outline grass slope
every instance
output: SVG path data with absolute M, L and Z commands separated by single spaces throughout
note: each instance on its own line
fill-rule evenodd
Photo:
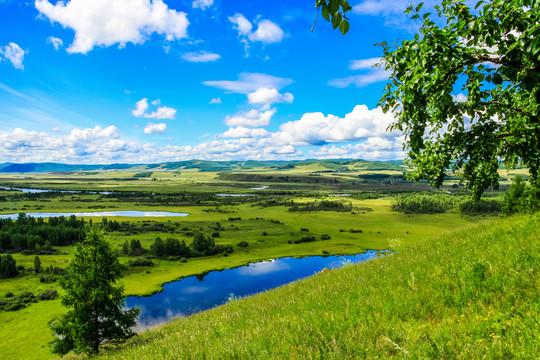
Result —
M 272 359 L 276 358 L 309 359 L 389 358 L 497 359 L 501 358 L 534 359 L 540 352 L 540 215 L 519 217 L 496 221 L 401 249 L 397 253 L 362 264 L 324 272 L 307 279 L 186 318 L 181 319 L 139 335 L 120 348 L 102 353 L 100 358 L 143 359 L 252 359 Z

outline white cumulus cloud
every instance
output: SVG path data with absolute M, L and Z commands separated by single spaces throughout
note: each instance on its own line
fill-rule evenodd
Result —
M 278 43 L 281 42 L 285 35 L 282 29 L 272 21 L 265 19 L 260 20 L 257 24 L 257 28 L 254 32 L 252 23 L 241 14 L 236 14 L 228 19 L 233 24 L 233 28 L 238 31 L 238 34 L 245 48 L 246 54 L 248 57 L 249 43 L 260 42 L 264 44 Z
M 149 109 L 148 98 L 144 98 L 137 102 L 136 103 L 135 108 L 130 112 L 136 117 L 141 117 L 155 119 L 175 119 L 177 109 L 170 107 L 163 106 L 159 106 L 161 103 L 159 99 L 152 101 L 151 104 L 158 107 L 156 108 L 158 109 L 149 113 L 146 111 Z
M 261 104 L 284 103 L 292 103 L 294 99 L 293 94 L 289 93 L 280 94 L 277 89 L 263 88 L 259 88 L 254 92 L 247 94 L 249 104 Z
M 204 51 L 201 51 L 197 52 L 193 52 L 185 53 L 181 56 L 184 61 L 193 62 L 211 62 L 216 61 L 222 57 L 218 54 L 208 52 Z
M 260 112 L 255 109 L 246 112 L 245 111 L 241 111 L 231 116 L 227 116 L 224 122 L 227 125 L 232 127 L 236 126 L 247 127 L 256 127 L 269 126 L 271 118 L 275 113 L 277 109 L 270 109 L 266 111 L 262 111 Z
M 219 98 L 212 98 L 209 103 L 210 104 L 222 104 L 222 102 L 221 98 L 217 97 Z
M 147 134 L 161 134 L 165 132 L 167 127 L 168 126 L 164 123 L 155 124 L 149 121 L 144 129 L 144 133 Z
M 5 59 L 10 61 L 15 68 L 19 69 L 24 70 L 24 66 L 23 63 L 25 51 L 18 45 L 14 42 L 10 42 L 9 44 L 3 47 L 0 47 L 0 55 L 4 57 Z
M 177 40 L 187 37 L 187 29 L 189 22 L 185 13 L 172 10 L 161 0 L 90 0 L 83 0 L 59 1 L 53 5 L 47 0 L 35 0 L 35 8 L 51 21 L 60 23 L 63 27 L 74 29 L 75 37 L 73 42 L 66 50 L 71 53 L 86 53 L 96 46 L 109 46 L 117 44 L 121 47 L 125 46 L 128 42 L 139 44 L 143 43 L 154 33 L 162 35 L 169 41 Z
M 281 141 L 298 146 L 317 145 L 321 145 L 327 143 L 334 143 L 359 140 L 379 136 L 398 136 L 398 133 L 387 133 L 386 129 L 395 120 L 392 114 L 384 114 L 381 108 L 377 108 L 370 110 L 364 105 L 359 105 L 354 108 L 352 112 L 347 114 L 342 118 L 332 115 L 325 115 L 321 113 L 306 113 L 298 120 L 285 123 L 280 126 L 280 130 L 276 135 Z

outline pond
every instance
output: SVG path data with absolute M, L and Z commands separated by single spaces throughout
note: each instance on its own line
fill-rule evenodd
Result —
M 216 194 L 216 196 L 221 197 L 254 197 L 259 195 L 251 194 Z
M 60 212 L 56 213 L 44 212 L 26 213 L 27 216 L 34 217 L 48 218 L 49 217 L 58 217 L 62 216 L 67 217 L 74 215 L 78 217 L 184 217 L 190 215 L 187 213 L 165 212 L 161 211 L 103 211 L 101 212 Z M 0 214 L 0 219 L 8 218 L 14 220 L 18 218 L 19 214 Z
M 136 331 L 141 331 L 167 322 L 176 317 L 183 317 L 224 304 L 231 296 L 242 297 L 251 295 L 277 287 L 314 274 L 324 269 L 337 268 L 349 263 L 358 263 L 376 257 L 378 251 L 368 251 L 362 254 L 341 256 L 313 256 L 301 258 L 293 258 L 289 257 L 254 263 L 241 267 L 219 271 L 212 271 L 205 275 L 190 276 L 164 285 L 162 291 L 148 297 L 139 297 L 131 296 L 126 298 L 126 307 L 137 307 L 141 309 L 137 322 Z
M 108 195 L 112 193 L 110 192 L 104 191 L 102 192 L 94 191 L 90 191 L 68 190 L 58 190 L 44 189 L 22 188 L 17 188 L 0 186 L 0 189 L 15 191 L 21 191 L 24 193 L 42 193 L 49 192 L 70 193 L 76 194 L 81 193 L 93 194 Z

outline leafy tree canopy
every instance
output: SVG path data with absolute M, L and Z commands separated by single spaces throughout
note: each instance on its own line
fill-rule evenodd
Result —
M 404 132 L 409 161 L 414 168 L 411 177 L 415 180 L 427 180 L 434 186 L 440 186 L 448 172 L 457 173 L 477 198 L 489 187 L 498 187 L 499 175 L 497 171 L 501 163 L 512 169 L 519 165 L 529 168 L 531 184 L 538 189 L 540 184 L 538 174 L 540 163 L 540 2 L 536 0 L 493 0 L 489 2 L 480 1 L 471 9 L 464 0 L 442 0 L 440 6 L 435 6 L 435 15 L 422 11 L 423 4 L 409 7 L 406 12 L 412 14 L 411 20 L 417 19 L 422 25 L 412 40 L 402 41 L 397 47 L 382 43 L 384 53 L 382 64 L 391 75 L 379 105 L 387 112 L 393 112 L 397 119 L 390 129 Z M 317 0 L 315 5 L 322 9 L 326 7 L 341 13 L 348 11 L 347 3 L 339 0 Z
M 62 304 L 71 309 L 52 326 L 57 336 L 53 344 L 55 353 L 63 355 L 73 350 L 77 353 L 98 353 L 99 345 L 104 342 L 119 341 L 125 340 L 134 334 L 131 329 L 135 324 L 139 309 L 124 309 L 125 299 L 123 295 L 123 286 L 116 283 L 122 276 L 122 267 L 117 257 L 104 239 L 103 231 L 94 227 L 89 230 L 83 243 L 79 243 L 76 248 L 73 259 L 66 268 L 66 279 L 60 284 L 65 291 L 62 300 Z

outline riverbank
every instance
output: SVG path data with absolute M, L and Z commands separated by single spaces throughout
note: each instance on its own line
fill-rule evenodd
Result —
M 355 266 L 323 272 L 316 276 L 214 309 L 145 332 L 114 351 L 103 352 L 100 359 L 222 358 L 388 358 L 512 358 L 533 359 L 540 351 L 540 337 L 538 300 L 540 284 L 540 215 L 498 220 L 400 249 L 398 253 Z

